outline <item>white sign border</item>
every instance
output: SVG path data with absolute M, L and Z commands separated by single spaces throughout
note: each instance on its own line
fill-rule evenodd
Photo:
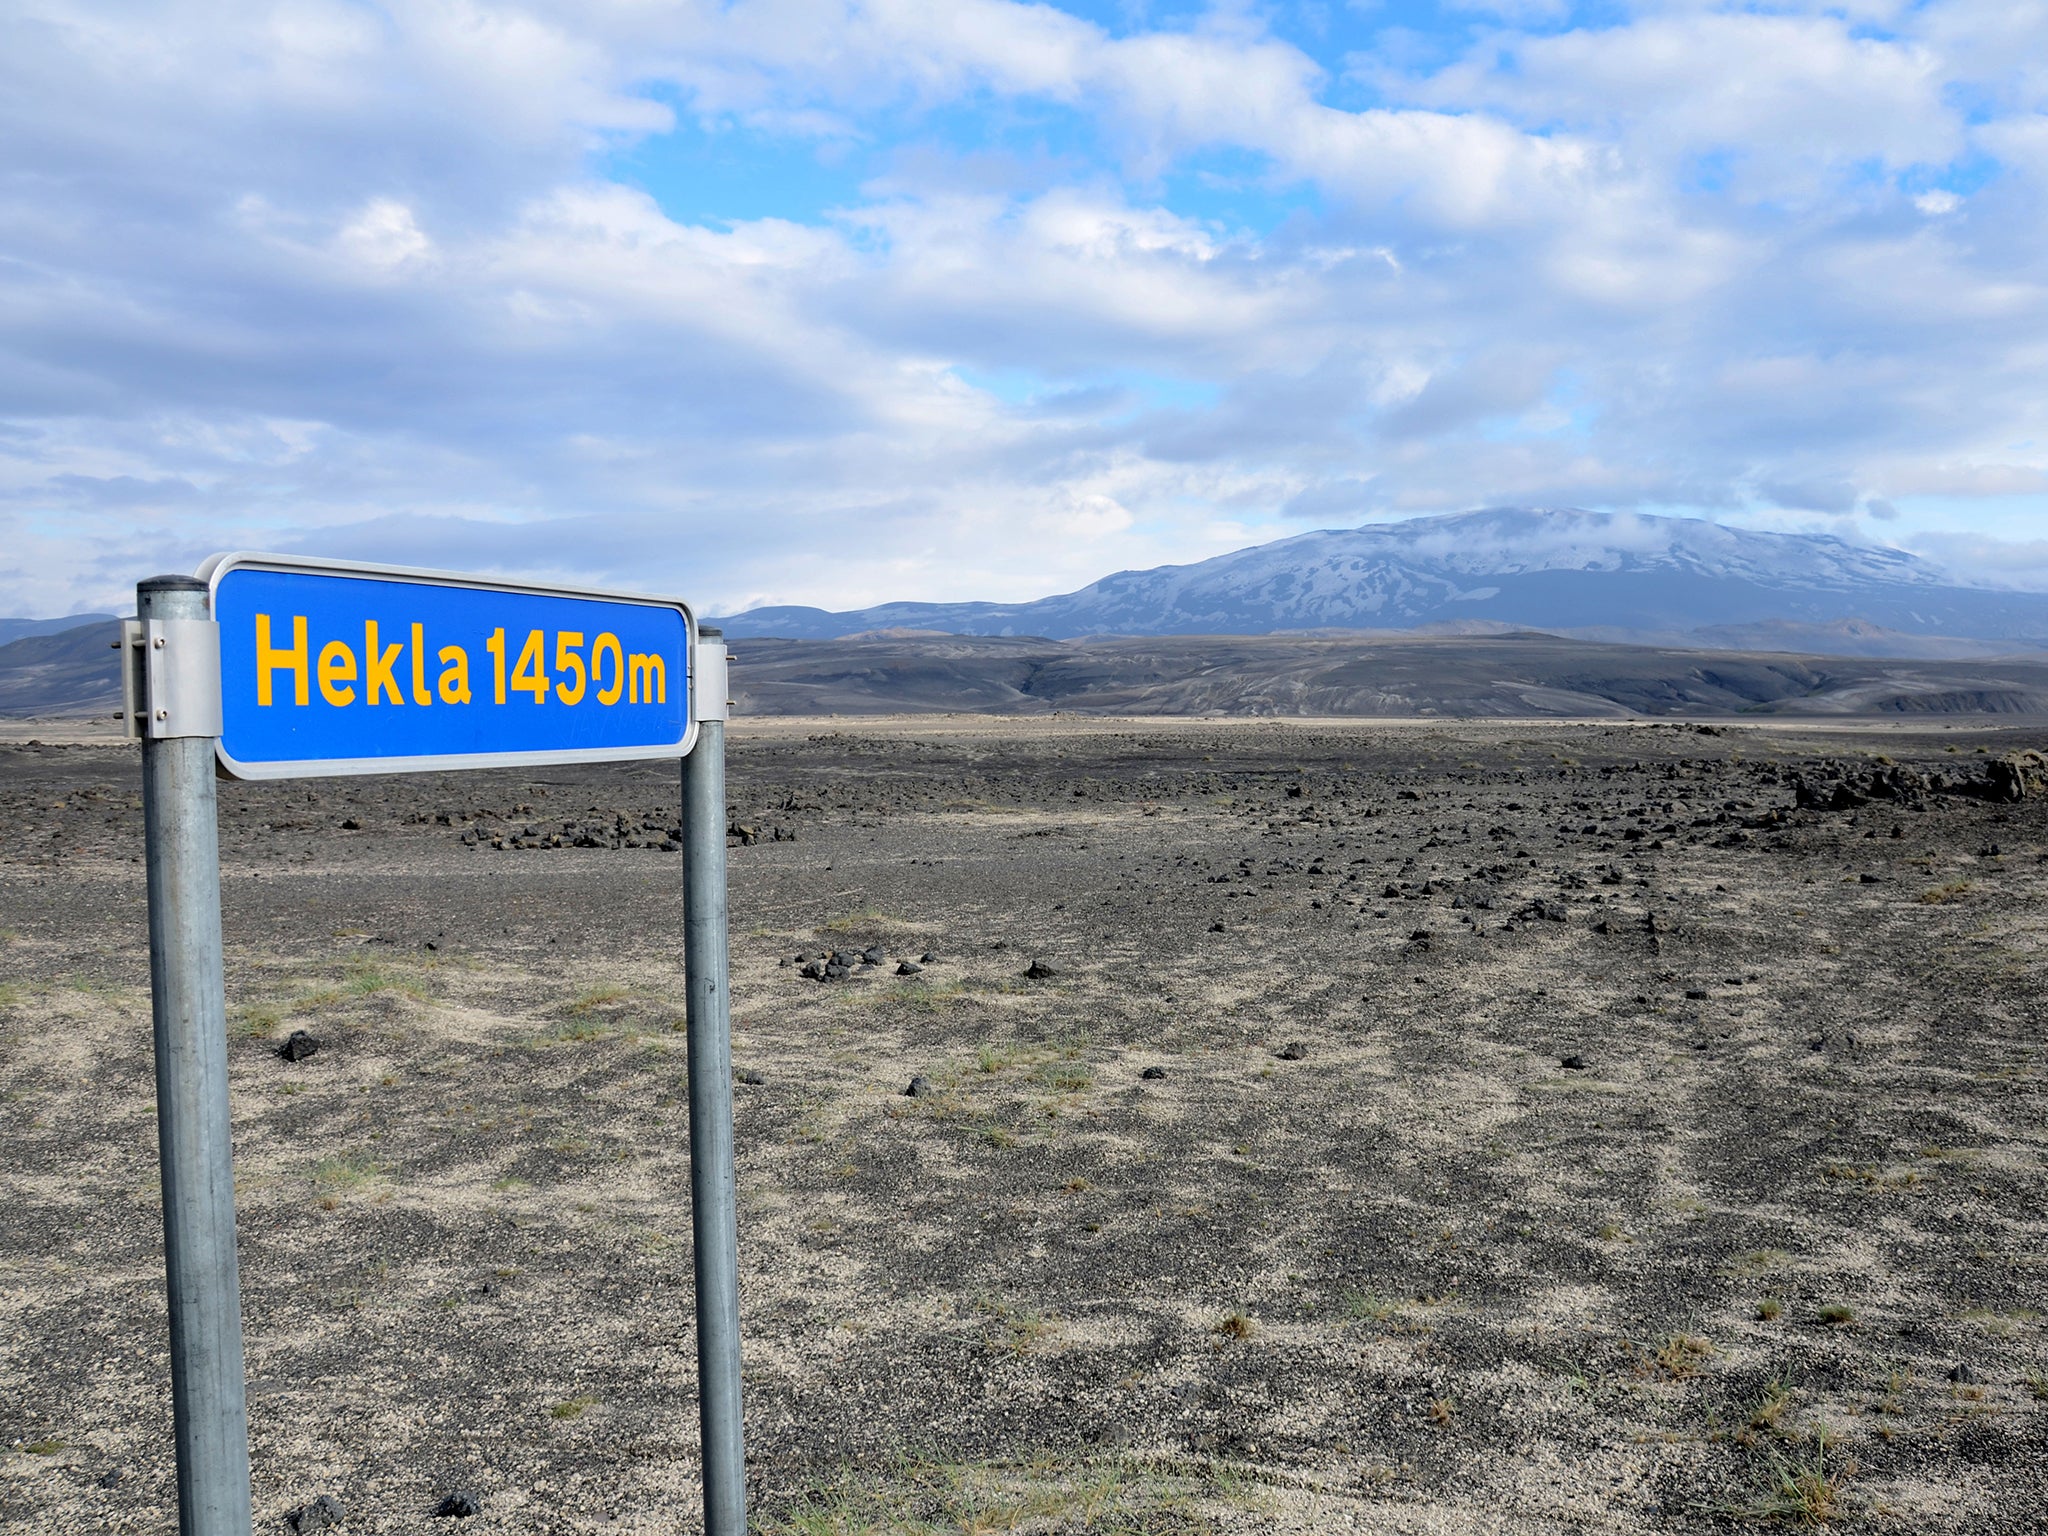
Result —
M 652 760 L 687 757 L 697 744 L 699 715 L 699 631 L 693 608 L 680 599 L 642 593 L 532 582 L 426 568 L 238 551 L 211 555 L 193 573 L 208 585 L 208 612 L 217 613 L 215 600 L 220 580 L 237 568 L 323 575 L 354 576 L 434 586 L 623 602 L 679 611 L 686 625 L 686 701 L 690 711 L 682 738 L 673 743 L 583 749 L 245 763 L 229 755 L 223 738 L 215 744 L 219 768 L 232 779 L 257 781 Z

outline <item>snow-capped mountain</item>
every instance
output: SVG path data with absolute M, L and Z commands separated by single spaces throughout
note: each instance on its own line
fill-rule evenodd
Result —
M 843 613 L 800 607 L 763 608 L 721 621 L 729 634 L 821 639 L 886 628 L 1065 638 L 1087 635 L 1253 634 L 1318 628 L 1514 627 L 1674 636 L 1705 628 L 1746 625 L 1838 626 L 1848 621 L 1912 635 L 1937 635 L 2019 643 L 2048 641 L 2048 596 L 1950 585 L 1939 568 L 1905 552 L 1854 545 L 1836 537 L 1752 532 L 1697 519 L 1559 509 L 1494 509 L 1299 535 L 1192 564 L 1115 573 L 1075 592 L 1019 604 L 899 602 Z

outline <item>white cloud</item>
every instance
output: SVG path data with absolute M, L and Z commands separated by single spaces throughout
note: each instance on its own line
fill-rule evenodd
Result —
M 689 3 L 439 0 L 389 10 L 331 0 L 130 6 L 30 0 L 0 57 L 0 519 L 17 552 L 12 604 L 30 611 L 109 601 L 133 577 L 225 544 L 275 543 L 688 587 L 710 603 L 1034 596 L 1124 566 L 1194 558 L 1314 520 L 1506 503 L 1807 509 L 1825 518 L 1926 497 L 2048 497 L 2047 27 L 2039 8 L 1950 0 L 1923 7 L 1650 5 L 1616 22 L 1562 29 L 1548 7 L 1504 6 L 1441 68 L 1359 60 L 1374 105 L 1241 9 L 1118 35 L 1049 7 L 996 0 L 693 0 Z M 606 175 L 603 151 L 662 135 L 678 114 L 719 143 L 737 122 L 789 145 L 908 143 L 883 175 L 821 216 L 688 218 Z M 1030 121 L 1053 113 L 1064 137 L 1029 176 L 988 173 L 945 137 L 961 115 Z M 1178 189 L 1182 171 L 1221 153 L 1299 212 L 1245 228 Z

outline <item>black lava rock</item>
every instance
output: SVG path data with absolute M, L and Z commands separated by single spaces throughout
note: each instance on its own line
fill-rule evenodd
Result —
M 1588 1065 L 1585 1059 L 1579 1055 L 1574 1054 L 1561 1057 L 1560 1064 L 1563 1069 L 1570 1070 L 1586 1070 Z
M 1023 974 L 1026 979 L 1047 979 L 1059 975 L 1058 968 L 1040 959 L 1034 959 Z
M 927 1077 L 921 1073 L 912 1077 L 904 1092 L 905 1096 L 916 1097 L 928 1097 L 934 1094 L 935 1090 Z
M 1300 1042 L 1289 1042 L 1281 1047 L 1276 1053 L 1278 1059 L 1288 1061 L 1300 1061 L 1306 1059 L 1308 1052 L 1306 1045 Z
M 482 1513 L 482 1503 L 479 1496 L 467 1490 L 456 1490 L 443 1497 L 434 1511 L 435 1517 L 450 1518 L 466 1518 Z
M 1141 1079 L 1152 1081 L 1163 1080 L 1168 1074 L 1162 1066 L 1152 1065 L 1143 1069 L 1140 1074 Z
M 766 1084 L 766 1076 L 758 1070 L 750 1068 L 740 1068 L 735 1070 L 735 1080 L 741 1084 L 751 1086 L 761 1086 Z
M 298 1536 L 310 1536 L 314 1533 L 327 1531 L 342 1524 L 345 1519 L 345 1510 L 339 1499 L 323 1493 L 286 1516 L 286 1524 Z
M 318 1051 L 320 1042 L 305 1029 L 293 1031 L 280 1048 L 278 1054 L 285 1060 L 296 1063 L 308 1059 Z
M 928 950 L 919 957 L 919 964 L 924 965 L 930 965 L 938 962 L 940 958 L 935 951 Z
M 886 953 L 881 945 L 872 946 L 861 952 L 860 959 L 863 964 L 870 965 L 880 965 L 886 960 Z
M 1977 1372 L 1966 1362 L 1959 1362 L 1946 1373 L 1946 1380 L 1959 1385 L 1981 1385 L 1981 1379 Z
M 895 974 L 899 976 L 912 976 L 921 974 L 923 967 L 921 963 L 905 960 L 900 963 L 896 970 Z

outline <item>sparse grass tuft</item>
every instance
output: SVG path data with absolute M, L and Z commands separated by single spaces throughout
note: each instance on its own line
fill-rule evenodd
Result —
M 1112 1536 L 1210 1536 L 1219 1526 L 1209 1507 L 1217 1500 L 1250 1505 L 1263 1491 L 1226 1466 L 1205 1468 L 1202 1476 L 1159 1474 L 1116 1463 L 1067 1465 L 1036 1455 L 1013 1463 L 944 1464 L 906 1461 L 877 1478 L 845 1474 L 783 1510 L 760 1518 L 758 1536 L 987 1536 L 1016 1532 L 1100 1532 Z
M 1778 1433 L 1780 1420 L 1794 1400 L 1794 1393 L 1779 1380 L 1774 1379 L 1766 1385 L 1758 1402 L 1745 1417 L 1744 1431 L 1737 1437 L 1746 1441 L 1753 1440 L 1758 1433 Z
M 1080 1092 L 1092 1086 L 1094 1079 L 1093 1068 L 1086 1062 L 1073 1058 L 1043 1063 L 1036 1074 L 1037 1081 L 1044 1087 L 1060 1092 L 1069 1093 Z
M 313 1166 L 310 1174 L 318 1205 L 325 1210 L 335 1210 L 343 1198 L 367 1192 L 380 1181 L 384 1170 L 379 1163 L 363 1154 L 347 1154 L 322 1159 Z
M 275 1004 L 263 1004 L 244 1007 L 236 1013 L 229 1026 L 229 1033 L 232 1038 L 265 1039 L 272 1037 L 281 1023 L 284 1015 L 284 1008 Z
M 343 964 L 341 977 L 337 982 L 303 992 L 290 1003 L 288 1011 L 295 1013 L 311 1013 L 338 1006 L 369 996 L 385 993 L 395 993 L 416 1001 L 423 999 L 424 994 L 416 979 L 391 966 L 356 958 Z
M 1455 1421 L 1458 1406 L 1454 1398 L 1443 1397 L 1433 1399 L 1429 1406 L 1428 1413 L 1431 1422 L 1440 1427 L 1447 1427 Z
M 1968 881 L 1955 881 L 1936 887 L 1932 887 L 1922 891 L 1917 899 L 1923 904 L 1936 905 L 1953 903 L 1968 895 L 1972 887 Z
M 1342 1299 L 1345 1316 L 1354 1321 L 1386 1322 L 1399 1314 L 1402 1303 L 1369 1291 L 1348 1291 Z
M 1030 1308 L 1017 1307 L 1001 1301 L 984 1298 L 978 1305 L 979 1309 L 992 1318 L 992 1328 L 988 1343 L 990 1350 L 1021 1357 L 1055 1334 L 1059 1327 L 1058 1321 Z
M 1214 1326 L 1213 1331 L 1224 1338 L 1238 1341 L 1249 1340 L 1258 1332 L 1258 1326 L 1254 1319 L 1241 1310 L 1233 1310 L 1221 1318 Z
M 547 1411 L 554 1420 L 563 1421 L 577 1418 L 590 1408 L 597 1405 L 599 1399 L 589 1395 L 579 1395 L 552 1404 Z
M 590 987 L 577 995 L 566 1007 L 566 1012 L 572 1017 L 584 1016 L 601 1007 L 627 999 L 633 995 L 632 989 L 621 985 L 607 984 Z
M 1718 1352 L 1710 1342 L 1694 1335 L 1679 1333 L 1666 1338 L 1648 1358 L 1648 1368 L 1673 1380 L 1685 1380 L 1697 1375 Z
M 1777 1296 L 1767 1296 L 1758 1303 L 1755 1313 L 1757 1320 L 1769 1322 L 1778 1320 L 1783 1314 L 1783 1303 Z
M 2048 1402 L 2048 1374 L 2039 1368 L 2029 1367 L 2024 1376 L 2030 1394 L 2035 1401 Z
M 1741 1519 L 1758 1522 L 1775 1521 L 1809 1527 L 1824 1526 L 1849 1514 L 1844 1489 L 1857 1470 L 1854 1460 L 1840 1460 L 1830 1469 L 1827 1437 L 1824 1431 L 1817 1433 L 1812 1456 L 1789 1459 L 1774 1450 L 1761 1470 L 1763 1485 L 1755 1498 L 1728 1511 Z
M 1729 1268 L 1732 1273 L 1739 1275 L 1757 1275 L 1787 1268 L 1792 1262 L 1791 1255 L 1780 1249 L 1760 1249 L 1740 1254 L 1730 1261 Z
M 1845 1303 L 1836 1302 L 1823 1305 L 1817 1314 L 1820 1322 L 1827 1326 L 1851 1326 L 1857 1321 L 1857 1315 L 1853 1307 Z

